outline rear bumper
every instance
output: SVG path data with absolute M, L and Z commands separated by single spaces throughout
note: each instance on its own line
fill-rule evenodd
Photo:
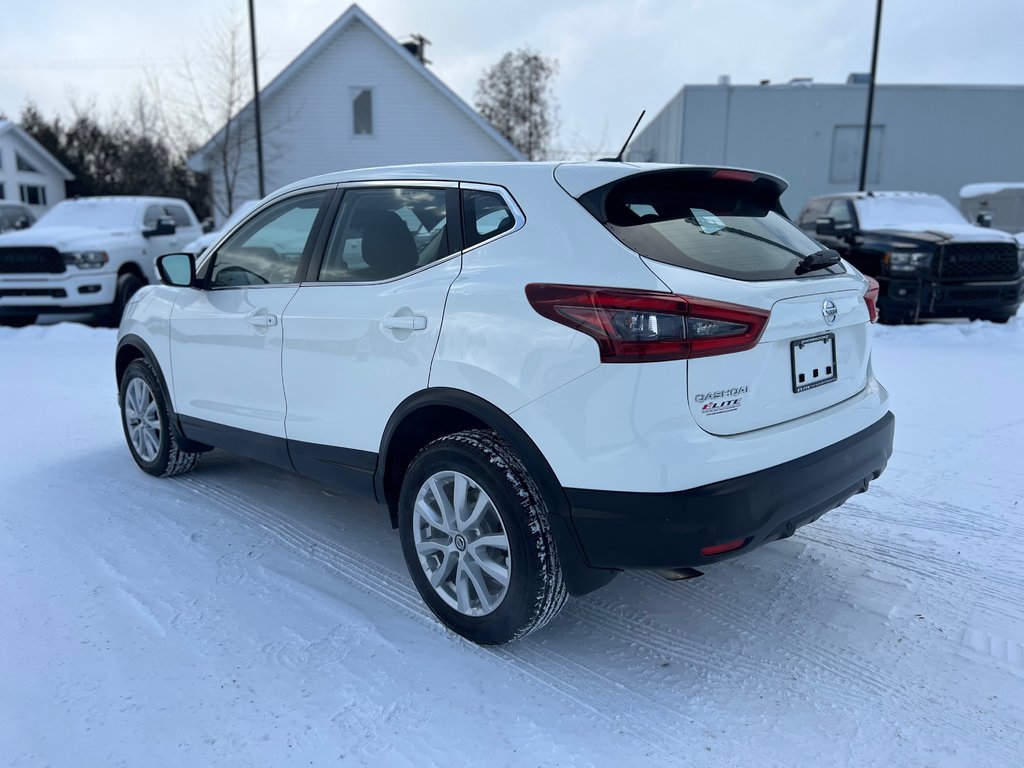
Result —
M 882 473 L 892 452 L 895 419 L 891 412 L 871 426 L 835 444 L 788 462 L 743 476 L 684 491 L 669 493 L 642 493 L 565 489 L 571 508 L 571 519 L 589 565 L 596 568 L 621 569 L 679 568 L 706 565 L 751 551 L 760 545 L 792 534 L 798 527 L 812 521 L 867 488 L 868 483 Z M 701 548 L 744 538 L 746 544 L 732 552 L 708 557 L 701 555 Z
M 927 280 L 880 278 L 882 286 L 879 305 L 882 310 L 892 314 L 922 317 L 980 317 L 994 315 L 1013 315 L 1024 299 L 1024 277 L 1010 280 L 967 282 L 939 282 Z

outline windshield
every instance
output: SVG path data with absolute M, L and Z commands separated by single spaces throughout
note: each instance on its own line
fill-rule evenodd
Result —
M 603 212 L 599 214 L 585 199 L 581 200 L 621 242 L 642 256 L 675 266 L 746 281 L 792 279 L 808 273 L 802 262 L 806 256 L 820 252 L 822 247 L 802 233 L 777 208 L 777 191 L 758 188 L 748 183 L 711 180 L 690 181 L 665 175 L 650 177 L 639 175 L 596 192 L 602 196 Z M 839 264 L 809 273 L 813 276 L 842 273 L 845 269 Z
M 101 229 L 126 229 L 135 226 L 138 213 L 138 204 L 134 202 L 111 200 L 85 200 L 63 201 L 55 206 L 39 220 L 38 227 L 87 227 Z
M 861 228 L 868 230 L 891 229 L 925 229 L 931 226 L 942 225 L 963 225 L 968 223 L 961 213 L 943 198 L 936 195 L 884 196 L 855 199 L 854 204 Z
M 217 232 L 220 233 L 225 233 L 235 226 L 238 222 L 259 205 L 260 201 L 253 199 L 242 202 L 231 214 L 224 222 Z

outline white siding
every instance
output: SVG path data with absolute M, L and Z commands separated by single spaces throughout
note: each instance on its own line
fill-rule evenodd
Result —
M 28 206 L 37 217 L 66 197 L 64 179 L 53 170 L 50 162 L 13 130 L 9 130 L 0 136 L 0 181 L 3 185 L 3 199 L 7 201 L 20 202 L 20 185 L 42 186 L 46 191 L 46 205 Z M 37 172 L 21 171 L 17 169 L 16 152 L 37 169 Z
M 271 97 L 261 101 L 264 137 L 265 185 L 267 193 L 299 179 L 340 170 L 383 165 L 459 161 L 505 161 L 513 159 L 507 151 L 411 65 L 357 19 Z M 367 87 L 373 90 L 373 135 L 353 134 L 352 88 Z M 257 196 L 255 162 L 246 164 L 236 188 L 235 202 Z M 213 175 L 215 194 L 222 194 L 221 182 Z M 209 151 L 207 162 L 213 162 L 216 150 Z

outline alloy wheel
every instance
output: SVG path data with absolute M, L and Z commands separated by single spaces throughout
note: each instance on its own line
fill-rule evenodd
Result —
M 508 537 L 496 507 L 484 489 L 470 477 L 455 471 L 441 471 L 428 477 L 417 493 L 413 513 L 413 535 L 418 558 L 432 588 L 450 606 L 466 616 L 484 616 L 498 608 L 507 593 L 512 568 Z
M 162 437 L 162 427 L 157 403 L 149 386 L 143 379 L 138 377 L 132 379 L 127 386 L 124 401 L 124 413 L 129 436 L 133 447 L 140 458 L 147 463 L 155 461 L 159 454 Z

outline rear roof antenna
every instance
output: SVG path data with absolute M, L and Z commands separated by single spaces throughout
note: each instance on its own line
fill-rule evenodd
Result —
M 614 158 L 601 158 L 601 161 L 608 162 L 622 162 L 622 158 L 628 145 L 636 131 L 646 112 L 647 111 L 643 109 L 628 137 L 617 156 Z

